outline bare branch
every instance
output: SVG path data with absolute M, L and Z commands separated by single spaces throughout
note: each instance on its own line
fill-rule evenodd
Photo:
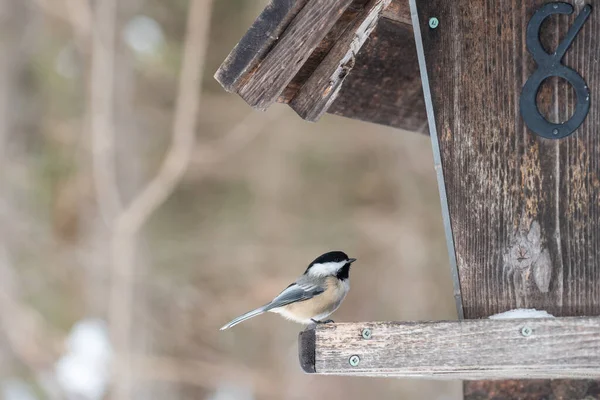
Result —
M 93 170 L 98 206 L 105 221 L 109 226 L 114 218 L 120 213 L 122 208 L 116 178 L 116 170 L 114 143 L 115 132 L 114 115 L 114 83 L 116 11 L 116 0 L 104 0 L 96 3 L 92 44 L 91 89 L 91 99 L 89 113 L 90 117 L 93 160 Z
M 204 55 L 208 42 L 208 30 L 212 4 L 212 0 L 192 0 L 190 8 L 187 32 L 184 49 L 182 70 L 180 74 L 178 94 L 176 103 L 172 142 L 161 167 L 154 179 L 148 184 L 119 217 L 117 221 L 118 230 L 128 231 L 134 233 L 138 231 L 148 218 L 166 199 L 172 192 L 186 170 L 194 148 L 195 140 L 196 116 L 199 108 L 200 96 L 200 83 L 204 68 Z
M 115 400 L 131 399 L 132 366 L 129 357 L 129 350 L 133 312 L 133 277 L 135 270 L 135 254 L 137 234 L 145 222 L 173 191 L 187 169 L 195 143 L 196 117 L 200 101 L 200 84 L 204 68 L 204 60 L 208 42 L 208 33 L 213 0 L 191 0 L 188 16 L 186 36 L 176 104 L 172 143 L 157 174 L 132 202 L 114 220 L 111 248 L 112 263 L 111 274 L 113 280 L 109 297 L 109 320 L 113 342 L 117 355 L 117 366 L 112 392 Z

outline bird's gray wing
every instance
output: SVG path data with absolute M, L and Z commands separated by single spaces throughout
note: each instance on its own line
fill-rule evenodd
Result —
M 284 290 L 270 303 L 266 307 L 266 311 L 300 301 L 307 300 L 324 292 L 326 288 L 324 281 L 318 280 L 309 282 L 300 278 L 299 280 L 289 286 Z

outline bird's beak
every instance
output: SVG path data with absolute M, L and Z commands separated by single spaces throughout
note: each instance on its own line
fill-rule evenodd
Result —
M 351 264 L 357 260 L 356 258 L 350 258 L 349 260 L 348 258 L 348 263 Z

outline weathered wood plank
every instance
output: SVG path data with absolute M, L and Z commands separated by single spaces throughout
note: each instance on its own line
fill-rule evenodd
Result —
M 282 92 L 312 53 L 352 2 L 352 0 L 310 0 L 296 16 L 272 49 L 239 89 L 238 93 L 250 105 L 259 109 L 265 109 L 276 101 Z
M 547 310 L 555 315 L 597 315 L 600 311 L 600 172 L 600 125 L 600 108 L 597 97 L 600 92 L 600 43 L 596 40 L 600 19 L 599 15 L 592 15 L 568 52 L 564 62 L 583 76 L 591 90 L 593 103 L 587 121 L 571 136 L 559 141 L 539 138 L 525 127 L 519 113 L 519 98 L 521 89 L 536 67 L 525 46 L 525 30 L 530 17 L 546 1 L 534 0 L 524 2 L 492 0 L 426 1 L 416 0 L 436 124 L 456 256 L 465 318 L 476 318 L 518 307 L 530 307 Z M 574 109 L 575 101 L 569 87 L 558 80 L 550 80 L 538 94 L 538 106 L 550 120 L 565 121 Z M 465 384 L 466 399 L 489 398 L 508 387 L 523 390 L 512 393 L 513 398 L 526 398 L 533 387 L 519 382 L 476 383 Z M 554 50 L 571 25 L 574 17 L 561 16 L 546 21 L 542 36 L 546 48 Z M 598 383 L 562 381 L 561 390 L 583 386 L 592 387 Z M 428 28 L 428 20 L 435 15 L 441 23 L 437 29 Z M 481 387 L 490 388 L 489 396 L 471 395 Z M 576 15 L 587 1 L 576 2 Z
M 289 103 L 300 89 L 311 76 L 319 66 L 348 28 L 363 10 L 365 5 L 370 0 L 353 0 L 352 4 L 348 7 L 329 32 L 312 53 L 279 97 L 277 101 L 281 103 Z
M 310 77 L 305 83 L 290 103 L 291 108 L 295 110 L 301 117 L 309 121 L 317 121 L 328 109 L 331 104 L 336 98 L 344 81 L 354 66 L 356 55 L 377 24 L 382 12 L 389 4 L 391 0 L 371 0 L 353 21 Z
M 464 396 L 465 399 L 476 400 L 484 400 L 488 399 L 499 400 L 538 400 L 545 399 L 566 400 L 570 399 L 591 400 L 600 398 L 600 385 L 598 381 L 588 380 L 574 380 L 557 379 L 553 380 L 519 380 L 473 381 L 465 383 Z
M 379 23 L 355 57 L 354 69 L 350 71 L 339 92 L 326 112 L 364 121 L 387 125 L 406 130 L 428 133 L 412 30 L 408 0 L 393 0 L 384 11 Z M 267 7 L 218 70 L 215 77 L 227 91 L 238 93 L 258 70 L 259 66 L 282 38 L 308 0 L 273 0 Z M 354 0 L 304 62 L 298 64 L 299 70 L 278 97 L 277 102 L 289 103 L 312 75 L 349 27 L 363 11 L 369 0 Z M 280 68 L 289 70 L 288 66 L 281 64 Z
M 299 358 L 301 367 L 305 372 L 310 373 L 315 373 L 315 371 L 316 335 L 315 329 L 307 329 L 299 333 Z
M 472 320 L 441 322 L 400 323 L 394 322 L 350 323 L 321 325 L 314 328 L 314 371 L 319 374 L 408 377 L 443 379 L 562 378 L 600 377 L 600 318 L 574 318 L 525 319 L 501 320 Z M 300 356 L 312 355 L 311 340 L 300 340 Z M 309 372 L 313 369 L 308 360 L 301 360 L 301 364 L 310 366 L 304 370 Z M 366 340 L 362 333 L 365 328 L 370 330 L 370 338 Z M 354 355 L 358 357 L 358 364 L 353 366 L 351 359 Z M 306 331 L 301 338 L 310 338 Z
M 228 92 L 236 92 L 247 76 L 264 58 L 308 0 L 272 0 L 266 7 L 225 60 L 215 74 L 215 78 Z M 320 63 L 347 27 L 363 8 L 369 0 L 354 0 L 350 6 L 315 50 L 289 85 L 291 93 L 283 93 L 278 101 L 286 104 L 293 96 Z M 410 25 L 410 11 L 407 0 L 392 0 L 384 12 L 383 17 Z
M 243 37 L 231 52 L 215 74 L 215 78 L 228 92 L 237 92 L 240 84 L 244 79 L 263 59 L 293 19 L 309 0 L 272 0 L 270 2 Z
M 389 19 L 396 23 L 387 24 L 386 29 L 379 29 L 378 25 L 367 41 L 372 45 L 367 50 L 359 50 L 355 66 L 366 73 L 356 76 L 361 84 L 352 86 L 356 88 L 366 89 L 372 87 L 385 90 L 387 86 L 380 83 L 383 81 L 394 86 L 397 76 L 396 70 L 404 71 L 404 75 L 410 75 L 420 82 L 416 60 L 412 27 L 409 22 L 410 18 L 410 11 L 407 0 L 393 0 L 383 12 L 382 18 Z M 323 40 L 307 60 L 280 96 L 277 101 L 281 103 L 289 103 L 299 90 L 311 76 L 346 30 L 364 9 L 369 0 L 354 0 L 350 7 L 343 14 Z M 362 106 L 352 114 L 337 113 L 337 115 L 383 124 L 388 120 L 393 121 L 399 118 L 392 112 L 380 121 L 371 121 L 360 116 L 364 114 L 376 114 L 375 106 L 368 102 L 361 102 Z M 401 49 L 403 56 L 393 60 L 386 54 L 397 55 L 393 49 L 387 50 L 377 43 L 383 39 L 387 45 L 393 43 Z M 363 93 L 352 90 L 343 93 L 348 95 L 347 99 L 343 96 L 342 102 L 350 102 L 362 97 Z M 420 127 L 424 119 L 424 106 L 423 111 L 413 119 L 421 119 Z M 391 104 L 402 103 L 403 99 L 394 99 Z M 348 78 L 353 82 L 355 74 Z M 384 95 L 384 100 L 392 100 Z M 398 28 L 399 23 L 405 25 Z M 390 61 L 384 64 L 382 60 Z M 407 89 L 412 91 L 412 86 Z M 404 83 L 405 79 L 399 81 Z
M 554 315 L 596 315 L 600 313 L 600 161 L 600 101 L 593 102 L 588 118 L 577 132 L 562 140 L 541 139 L 524 126 L 518 107 L 521 88 L 536 67 L 524 46 L 526 25 L 533 12 L 545 2 L 540 0 L 518 3 L 498 0 L 465 0 L 455 1 L 417 1 L 449 206 L 466 318 L 477 318 L 519 307 L 543 309 Z M 595 15 L 587 22 L 564 61 L 585 78 L 596 101 L 600 92 L 600 41 L 595 39 L 600 26 L 600 15 Z M 550 87 L 554 95 L 540 97 L 541 108 L 549 109 L 558 120 L 565 120 L 574 107 L 574 100 L 563 87 Z M 562 17 L 549 22 L 548 29 L 557 37 L 568 29 L 573 19 Z M 440 19 L 440 27 L 432 31 L 427 25 L 429 17 L 434 15 Z
M 408 25 L 412 25 L 411 16 L 410 11 L 409 0 L 393 0 L 383 13 L 383 17 L 386 18 L 391 19 L 397 22 L 403 23 Z
M 355 64 L 345 81 L 336 99 L 328 110 L 329 113 L 384 125 L 415 132 L 428 133 L 427 119 L 420 77 L 413 31 L 411 26 L 383 17 L 355 58 Z

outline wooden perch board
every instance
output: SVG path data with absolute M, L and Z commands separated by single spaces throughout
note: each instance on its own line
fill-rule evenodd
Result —
M 226 90 L 239 94 L 253 107 L 263 110 L 274 102 L 289 103 L 303 117 L 313 122 L 325 112 L 427 134 L 426 116 L 420 82 L 409 9 L 408 0 L 299 0 L 272 0 L 215 74 L 216 78 Z M 320 97 L 326 91 L 325 100 Z M 330 85 L 332 90 L 325 89 Z
M 385 322 L 326 324 L 300 332 L 299 349 L 300 362 L 305 372 L 322 374 L 397 377 L 417 377 L 435 379 L 455 379 L 550 378 L 581 378 L 600 377 L 600 318 L 580 318 L 492 320 L 468 320 L 462 321 L 407 323 Z M 365 329 L 371 330 L 368 340 L 362 334 Z

